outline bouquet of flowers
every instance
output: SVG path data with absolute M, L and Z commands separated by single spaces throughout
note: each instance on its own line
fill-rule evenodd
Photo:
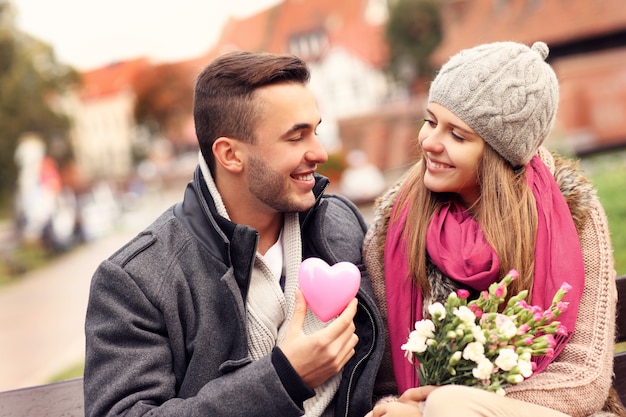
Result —
M 408 340 L 402 347 L 409 361 L 415 364 L 422 385 L 437 385 L 454 384 L 475 386 L 504 395 L 504 387 L 521 382 L 532 375 L 535 365 L 530 358 L 534 356 L 552 355 L 555 344 L 554 334 L 566 334 L 566 329 L 555 319 L 567 308 L 567 304 L 561 300 L 572 287 L 564 283 L 554 296 L 551 306 L 546 310 L 526 303 L 527 291 L 523 291 L 509 299 L 504 309 L 500 308 L 506 299 L 508 285 L 519 276 L 516 270 L 511 270 L 501 281 L 493 284 L 475 300 L 468 301 L 469 294 L 468 290 L 460 290 L 449 295 L 445 304 L 435 303 L 427 307 L 431 317 L 415 322 L 415 330 L 410 332 Z

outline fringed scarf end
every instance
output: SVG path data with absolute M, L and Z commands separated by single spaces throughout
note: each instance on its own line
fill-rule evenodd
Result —
M 552 350 L 552 354 L 549 354 L 541 356 L 534 356 L 532 360 L 536 366 L 533 372 L 533 375 L 537 374 L 545 370 L 549 364 L 553 362 L 560 354 L 570 340 L 574 332 L 568 332 L 567 334 L 554 336 L 555 345 Z

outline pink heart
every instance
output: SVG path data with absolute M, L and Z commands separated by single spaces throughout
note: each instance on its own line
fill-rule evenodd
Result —
M 349 262 L 339 262 L 330 267 L 324 260 L 317 258 L 307 258 L 301 263 L 298 275 L 300 288 L 310 309 L 321 320 L 325 322 L 338 315 L 343 311 L 350 301 L 357 293 L 360 286 L 361 275 L 357 266 Z

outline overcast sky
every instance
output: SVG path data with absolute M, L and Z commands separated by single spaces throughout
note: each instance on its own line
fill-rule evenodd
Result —
M 93 69 L 116 61 L 145 56 L 156 60 L 173 61 L 197 57 L 207 51 L 214 43 L 228 17 L 245 17 L 282 1 L 279 0 L 63 0 L 9 0 L 17 7 L 17 24 L 20 29 L 52 45 L 60 61 L 71 65 L 80 70 Z

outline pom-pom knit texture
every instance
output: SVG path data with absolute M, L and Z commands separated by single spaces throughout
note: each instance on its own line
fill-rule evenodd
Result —
M 515 167 L 526 164 L 545 140 L 553 126 L 558 105 L 559 93 L 558 80 L 552 68 L 545 60 L 548 55 L 548 46 L 542 42 L 537 42 L 531 47 L 515 42 L 496 42 L 464 50 L 453 56 L 441 69 L 431 85 L 428 101 L 440 104 L 452 112 L 466 123 L 490 145 L 494 150 Z

